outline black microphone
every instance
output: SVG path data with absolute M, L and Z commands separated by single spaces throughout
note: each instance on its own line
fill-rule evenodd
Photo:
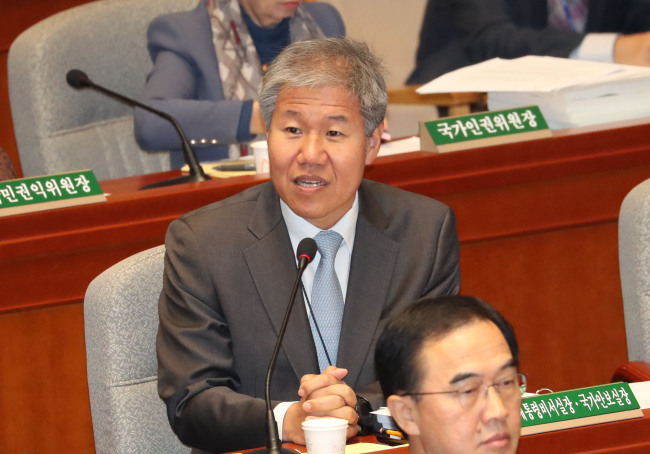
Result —
M 271 358 L 267 371 L 265 387 L 265 396 L 267 416 L 266 424 L 267 436 L 267 445 L 265 449 L 260 449 L 252 452 L 251 454 L 295 454 L 294 450 L 282 448 L 277 426 L 271 405 L 270 392 L 271 379 L 288 322 L 295 300 L 296 294 L 300 284 L 302 275 L 305 269 L 315 256 L 317 251 L 317 246 L 314 238 L 303 238 L 297 247 L 298 271 L 289 302 Z
M 147 185 L 140 189 L 146 189 L 184 183 L 204 181 L 211 179 L 205 173 L 199 163 L 196 155 L 179 124 L 171 115 L 153 108 L 94 83 L 85 72 L 78 69 L 73 69 L 67 72 L 66 79 L 68 84 L 72 87 L 78 89 L 91 88 L 128 105 L 132 107 L 138 107 L 148 111 L 165 119 L 173 125 L 181 140 L 182 144 L 184 159 L 189 168 L 189 175 L 179 177 L 168 180 Z

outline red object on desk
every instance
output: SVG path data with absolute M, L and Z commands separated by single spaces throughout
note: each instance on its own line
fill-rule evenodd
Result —
M 642 361 L 632 361 L 624 364 L 615 371 L 612 378 L 612 382 L 622 381 L 629 382 L 633 382 L 650 381 L 650 364 Z

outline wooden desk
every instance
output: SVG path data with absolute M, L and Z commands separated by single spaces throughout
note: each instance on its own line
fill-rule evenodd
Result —
M 650 410 L 643 410 L 644 416 L 639 418 L 563 430 L 521 437 L 518 452 L 520 454 L 563 454 L 591 452 L 601 454 L 615 453 L 620 454 L 638 454 L 650 452 Z
M 471 92 L 463 93 L 436 93 L 420 95 L 415 91 L 420 85 L 412 86 L 388 87 L 388 99 L 390 104 L 405 104 L 428 105 L 447 108 L 447 112 L 449 116 L 466 115 L 474 111 L 487 109 L 487 94 Z
M 650 452 L 650 410 L 643 410 L 644 416 L 640 418 L 632 419 L 538 434 L 521 437 L 517 454 L 572 454 L 576 453 L 621 454 L 638 454 Z M 349 443 L 361 442 L 374 443 L 377 439 L 373 436 L 366 436 L 352 438 Z M 408 454 L 408 447 L 397 447 L 389 451 L 392 454 Z M 285 444 L 282 446 L 306 452 L 306 447 L 292 444 Z
M 514 325 L 521 344 L 522 370 L 529 374 L 531 389 L 546 387 L 563 390 L 605 383 L 627 356 L 617 257 L 617 218 L 621 200 L 632 187 L 650 177 L 650 120 L 629 122 L 607 131 L 594 128 L 563 132 L 547 139 L 444 154 L 414 153 L 380 158 L 366 170 L 367 177 L 442 200 L 456 211 L 461 247 L 462 292 L 482 297 L 497 306 Z M 233 194 L 262 181 L 262 177 L 243 177 L 137 192 L 141 185 L 173 175 L 169 173 L 101 182 L 104 190 L 111 193 L 106 203 L 3 218 L 0 222 L 0 384 L 0 452 L 40 452 L 46 444 L 49 452 L 92 452 L 93 442 L 86 383 L 82 301 L 87 284 L 103 270 L 131 254 L 162 243 L 167 224 L 182 213 Z

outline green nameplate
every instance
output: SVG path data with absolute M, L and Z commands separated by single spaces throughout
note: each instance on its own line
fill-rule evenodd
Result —
M 550 137 L 551 133 L 545 120 L 537 105 L 519 108 L 497 111 L 484 112 L 463 116 L 450 117 L 421 123 L 420 128 L 421 147 L 423 151 L 431 151 L 446 152 L 494 145 Z
M 17 214 L 106 201 L 105 197 L 92 170 L 83 170 L 59 174 L 11 180 L 0 182 L 0 217 Z
M 614 383 L 604 385 L 562 392 L 539 395 L 523 399 L 521 407 L 522 434 L 539 432 L 545 430 L 531 431 L 523 430 L 529 427 L 557 423 L 588 418 L 586 424 L 570 424 L 562 426 L 558 426 L 550 430 L 626 418 L 642 415 L 639 409 L 640 407 L 628 383 Z M 592 417 L 615 414 L 619 414 L 622 416 L 598 420 Z M 622 414 L 631 410 L 637 410 L 634 414 L 624 415 Z

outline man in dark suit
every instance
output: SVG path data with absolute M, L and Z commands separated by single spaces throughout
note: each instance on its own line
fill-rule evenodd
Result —
M 650 65 L 650 33 L 646 33 L 650 28 L 650 0 L 588 0 L 586 16 L 582 21 L 572 17 L 570 2 L 579 0 L 429 0 L 422 25 L 415 69 L 406 82 L 410 84 L 425 83 L 447 72 L 496 57 L 513 58 L 529 55 L 543 55 L 615 62 L 625 64 Z
M 409 438 L 409 454 L 515 454 L 519 442 L 521 423 L 521 400 L 526 388 L 526 376 L 518 372 L 519 356 L 518 344 L 511 326 L 495 308 L 477 298 L 465 296 L 424 298 L 407 307 L 388 322 L 377 343 L 375 362 L 377 375 L 393 418 Z
M 343 238 L 335 257 L 336 280 L 341 292 L 342 318 L 337 350 L 325 349 L 331 362 L 322 362 L 319 335 L 309 326 L 313 318 L 308 302 L 318 305 L 315 287 L 322 255 L 318 254 L 303 276 L 304 289 L 293 310 L 274 372 L 271 392 L 276 420 L 283 440 L 305 443 L 300 423 L 308 416 L 333 416 L 349 420 L 348 438 L 358 433 L 358 395 L 376 403 L 381 396 L 373 371 L 373 347 L 387 316 L 422 296 L 455 294 L 459 290 L 458 241 L 453 211 L 435 200 L 363 179 L 364 167 L 373 161 L 379 150 L 387 99 L 380 63 L 363 44 L 343 39 L 330 38 L 304 41 L 285 48 L 264 76 L 259 101 L 268 133 L 271 181 L 185 215 L 171 224 L 166 239 L 164 287 L 160 300 L 160 325 L 157 347 L 159 362 L 159 392 L 167 406 L 172 428 L 183 442 L 206 451 L 232 451 L 264 445 L 265 410 L 264 395 L 266 371 L 296 274 L 295 250 L 300 240 L 327 231 Z

